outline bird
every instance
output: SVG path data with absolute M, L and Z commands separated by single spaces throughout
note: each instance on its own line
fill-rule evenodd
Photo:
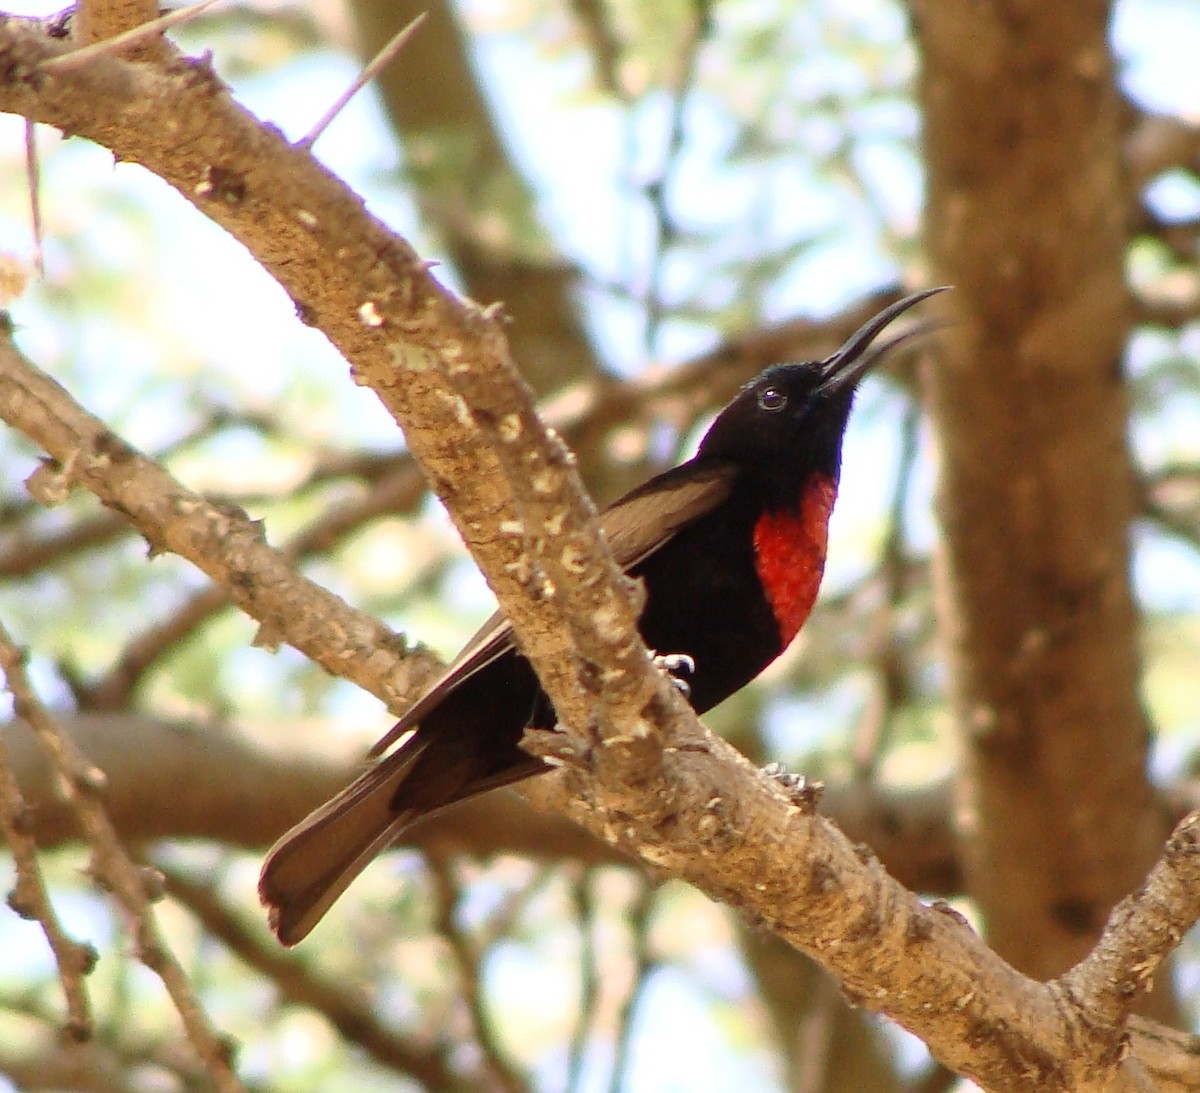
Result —
M 833 354 L 821 360 L 772 365 L 747 384 L 714 418 L 692 458 L 634 489 L 601 513 L 600 524 L 614 558 L 646 591 L 638 628 L 648 649 L 660 652 L 697 713 L 703 713 L 753 680 L 790 644 L 814 606 L 825 563 L 828 529 L 839 481 L 843 439 L 858 382 L 875 364 L 934 324 L 920 323 L 880 340 L 892 322 L 943 287 L 908 294 L 867 321 Z M 280 838 L 266 855 L 258 889 L 276 937 L 290 947 L 305 938 L 357 875 L 412 823 L 454 803 L 552 768 L 519 746 L 527 728 L 554 729 L 555 712 L 503 614 L 495 613 L 370 753 L 378 762 Z

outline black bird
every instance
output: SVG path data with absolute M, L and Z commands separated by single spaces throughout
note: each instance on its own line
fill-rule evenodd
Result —
M 842 442 L 856 386 L 867 370 L 898 345 L 930 328 L 924 324 L 879 343 L 875 340 L 893 320 L 941 288 L 908 295 L 867 322 L 838 351 L 822 361 L 773 365 L 744 387 L 716 418 L 692 459 L 635 489 L 602 513 L 601 523 L 617 563 L 645 583 L 646 603 L 638 627 L 647 646 L 690 665 L 686 685 L 692 705 L 701 714 L 746 685 L 784 650 L 810 614 L 825 565 L 828 523 L 838 484 Z M 553 728 L 555 714 L 528 661 L 518 652 L 510 624 L 498 613 L 484 625 L 445 672 L 371 751 L 377 756 L 412 729 L 412 736 L 281 838 L 266 857 L 258 889 L 281 942 L 292 945 L 305 937 L 359 872 L 412 822 L 455 802 L 550 769 L 518 746 L 526 727 Z

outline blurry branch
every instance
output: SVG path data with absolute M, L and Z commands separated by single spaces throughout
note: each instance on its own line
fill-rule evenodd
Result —
M 103 807 L 104 773 L 92 766 L 67 737 L 39 701 L 28 680 L 24 665 L 25 657 L 0 624 L 0 664 L 13 697 L 15 712 L 28 722 L 55 769 L 61 791 L 76 814 L 91 849 L 90 873 L 111 895 L 125 915 L 127 932 L 134 944 L 138 958 L 159 977 L 179 1015 L 187 1035 L 219 1093 L 242 1093 L 243 1087 L 231 1067 L 232 1045 L 213 1030 L 187 977 L 162 936 L 152 904 L 157 897 L 154 879 L 129 859 Z M 70 970 L 75 974 L 86 974 L 93 968 L 91 960 Z M 77 1035 L 87 1035 L 87 1027 L 76 1028 Z
M 1139 481 L 1139 501 L 1142 515 L 1157 524 L 1165 531 L 1177 537 L 1196 549 L 1200 549 L 1200 469 L 1183 466 L 1168 466 Z
M 1197 250 L 1197 240 L 1200 233 L 1200 218 L 1195 217 L 1178 219 L 1164 218 L 1152 209 L 1144 208 L 1138 229 L 1143 233 L 1154 237 L 1170 251 L 1176 261 L 1183 265 L 1193 263 Z
M 632 422 L 665 421 L 681 431 L 692 426 L 699 415 L 728 401 L 740 386 L 770 364 L 788 361 L 817 359 L 827 354 L 868 318 L 903 295 L 897 285 L 857 301 L 855 305 L 831 320 L 791 319 L 730 336 L 707 351 L 665 368 L 651 368 L 631 381 L 579 384 L 562 392 L 544 406 L 546 422 L 571 439 L 578 428 L 601 429 Z
M 350 5 L 365 58 L 377 54 L 399 28 L 423 12 L 429 13 L 414 48 L 406 50 L 400 62 L 389 66 L 378 79 L 386 111 L 403 146 L 406 176 L 411 181 L 424 224 L 436 232 L 469 297 L 482 302 L 503 299 L 515 321 L 509 331 L 514 353 L 531 385 L 542 394 L 601 371 L 575 300 L 575 273 L 554 247 L 540 223 L 536 198 L 492 113 L 480 83 L 456 5 L 446 0 L 355 0 Z
M 332 450 L 318 453 L 300 480 L 287 482 L 276 492 L 227 488 L 205 492 L 205 499 L 219 506 L 259 506 L 299 497 L 341 479 L 363 480 L 369 489 L 367 496 L 339 501 L 304 533 L 305 549 L 318 551 L 375 516 L 411 510 L 424 495 L 424 481 L 406 454 Z M 115 513 L 84 513 L 65 526 L 42 531 L 31 520 L 42 511 L 35 501 L 13 497 L 0 504 L 0 524 L 9 540 L 0 544 L 0 578 L 25 576 L 73 558 L 78 553 L 106 546 L 119 539 L 137 534 L 135 527 Z M 234 415 L 219 411 L 186 437 L 151 455 L 156 464 L 165 465 L 175 454 L 215 435 L 222 428 L 247 425 L 272 431 L 272 423 L 264 423 L 256 415 Z
M 1157 326 L 1173 330 L 1177 330 L 1184 325 L 1200 318 L 1200 297 L 1177 299 L 1162 297 L 1151 298 L 1138 294 L 1133 297 L 1132 316 L 1139 325 Z
M 652 951 L 650 940 L 650 923 L 656 904 L 657 888 L 653 885 L 644 881 L 629 912 L 629 923 L 633 960 L 633 973 L 629 991 L 618 1012 L 612 1066 L 608 1086 L 608 1093 L 622 1093 L 626 1086 L 631 1047 L 639 1007 L 659 963 Z
M 1172 171 L 1188 175 L 1193 183 L 1200 182 L 1200 124 L 1177 117 L 1149 112 L 1137 104 L 1127 102 L 1124 107 L 1132 119 L 1127 129 L 1124 143 L 1125 163 L 1133 196 L 1130 203 L 1137 219 L 1131 228 L 1136 232 L 1154 237 L 1170 250 L 1178 262 L 1189 267 L 1194 264 L 1200 218 L 1163 219 L 1146 200 L 1146 189 L 1154 180 Z M 1200 309 L 1200 301 L 1193 291 L 1188 299 L 1136 299 L 1135 314 L 1137 321 L 1176 328 L 1183 322 L 1195 319 Z
M 571 879 L 570 896 L 579 937 L 579 996 L 576 1018 L 567 1049 L 567 1073 L 563 1093 L 581 1093 L 590 1039 L 596 1034 L 600 999 L 600 979 L 595 932 L 597 927 L 596 902 L 592 884 L 594 875 L 590 868 L 585 868 Z
M 260 850 L 342 787 L 361 769 L 349 744 L 337 756 L 293 736 L 287 753 L 252 746 L 243 731 L 173 722 L 142 715 L 111 713 L 63 716 L 63 728 L 92 764 L 106 772 L 106 806 L 122 841 L 138 843 L 170 838 L 213 840 L 235 849 Z M 870 844 L 893 875 L 911 889 L 935 895 L 954 895 L 961 891 L 948 783 L 937 783 L 920 790 L 891 790 L 868 781 L 827 787 L 821 807 L 853 841 Z M 406 832 L 402 844 L 437 854 L 465 853 L 482 858 L 504 853 L 520 854 L 535 861 L 633 864 L 633 860 L 563 817 L 533 812 L 515 792 L 502 791 L 465 802 Z M 30 833 L 40 847 L 56 847 L 79 838 L 79 827 L 70 808 L 56 795 L 53 773 L 23 722 L 2 725 L 10 762 L 30 810 Z M 1181 787 L 1171 805 L 1178 816 L 1200 803 Z M 546 780 L 522 788 L 539 800 Z
M 82 485 L 137 526 L 154 551 L 171 550 L 197 565 L 263 626 L 256 641 L 270 646 L 286 639 L 332 673 L 351 679 L 401 709 L 432 665 L 427 655 L 407 652 L 403 640 L 373 618 L 349 608 L 340 598 L 297 574 L 282 553 L 266 545 L 262 527 L 241 513 L 207 503 L 137 452 L 76 403 L 66 391 L 17 352 L 10 336 L 0 337 L 0 417 L 40 445 L 54 458 L 36 472 L 27 485 L 34 496 L 48 505 L 64 499 L 75 485 Z
M 497 593 L 567 730 L 549 747 L 567 764 L 554 802 L 594 832 L 774 931 L 829 969 L 853 997 L 918 1033 L 945 1063 L 994 1091 L 1026 1090 L 1032 1073 L 1043 1090 L 1116 1093 L 1137 1087 L 1135 1068 L 1121 1064 L 1125 1030 L 1095 1021 L 1059 984 L 1030 981 L 1003 962 L 948 907 L 923 905 L 886 874 L 877 860 L 813 811 L 810 795 L 794 796 L 704 730 L 673 687 L 654 670 L 636 633 L 634 592 L 615 568 L 561 442 L 546 433 L 507 355 L 494 312 L 462 304 L 438 286 L 412 248 L 365 215 L 360 202 L 317 164 L 240 110 L 204 66 L 180 61 L 159 73 L 105 57 L 64 77 L 41 74 L 38 63 L 60 48 L 27 27 L 0 24 L 0 106 L 100 140 L 122 157 L 142 161 L 240 238 L 340 348 L 358 380 L 369 383 L 404 426 L 409 444 Z M 219 523 L 224 534 L 193 553 L 219 578 L 239 589 L 282 561 L 228 517 L 195 500 L 179 522 L 153 519 L 152 539 L 183 551 L 208 524 Z M 35 485 L 45 497 L 75 479 L 109 495 L 128 467 L 150 474 L 109 432 L 41 429 L 41 413 L 13 415 L 64 463 Z M 1174 854 L 1163 860 L 1181 887 L 1200 892 L 1200 855 Z M 306 613 L 293 609 L 270 617 L 274 631 L 298 644 Z M 224 559 L 232 537 L 250 540 L 243 565 L 231 571 Z M 178 498 L 177 484 L 158 477 L 153 493 Z M 46 383 L 23 366 L 18 372 L 29 391 Z M 161 516 L 152 504 L 138 512 L 138 522 Z M 171 117 L 169 148 L 162 142 L 164 111 Z M 18 383 L 14 401 L 22 408 L 31 396 Z M 523 534 L 505 534 L 516 512 Z M 138 495 L 123 491 L 121 504 L 139 503 Z
M 602 0 L 570 0 L 568 8 L 578 22 L 587 45 L 596 83 L 603 91 L 620 101 L 626 98 L 620 75 L 620 65 L 623 46 L 612 20 L 613 10 Z
M 900 606 L 905 594 L 905 510 L 917 461 L 920 412 L 916 403 L 908 402 L 902 423 L 900 461 L 889 507 L 885 535 L 880 554 L 879 573 L 883 586 L 882 602 L 875 614 L 867 643 L 867 659 L 872 665 L 875 678 L 870 701 L 862 717 L 851 748 L 851 756 L 856 778 L 872 779 L 887 748 L 889 730 L 910 689 L 910 672 L 904 648 L 896 632 Z
M 755 995 L 768 1012 L 786 1077 L 785 1089 L 792 1093 L 898 1093 L 903 1088 L 895 1071 L 892 1052 L 877 1023 L 866 1013 L 841 1003 L 837 982 L 814 962 L 785 944 L 779 938 L 739 923 L 738 946 L 755 982 Z
M 132 692 L 158 660 L 178 647 L 182 640 L 231 603 L 231 596 L 221 585 L 213 585 L 190 597 L 164 621 L 147 629 L 126 645 L 116 663 L 103 677 L 94 681 L 73 683 L 72 692 L 80 709 L 96 711 L 125 709 Z M 370 520 L 412 506 L 424 493 L 424 482 L 416 468 L 411 465 L 362 496 L 332 505 L 281 548 L 281 556 L 292 564 L 331 549 Z M 427 665 L 432 667 L 432 657 L 426 655 Z
M 1153 113 L 1140 104 L 1126 100 L 1125 107 L 1132 119 L 1126 130 L 1124 145 L 1125 161 L 1132 190 L 1140 194 L 1148 184 L 1160 175 L 1176 168 L 1196 175 L 1200 170 L 1200 125 L 1175 116 Z
M 116 663 L 102 678 L 90 681 L 68 679 L 72 693 L 81 710 L 123 710 L 132 692 L 158 660 L 172 651 L 179 642 L 232 602 L 232 596 L 220 585 L 212 585 L 192 595 L 166 619 L 146 629 L 126 645 Z M 425 493 L 425 482 L 410 462 L 360 496 L 332 504 L 285 545 L 281 554 L 292 563 L 327 551 L 372 520 L 412 508 Z M 100 546 L 127 534 L 136 534 L 136 527 L 118 515 L 87 515 L 64 530 L 33 541 L 17 537 L 7 552 L 0 551 L 0 575 L 26 571 L 31 564 L 40 569 L 52 558 L 59 561 L 76 551 Z M 213 502 L 221 511 L 236 515 L 241 510 L 217 499 Z
M 22 794 L 17 777 L 10 763 L 4 737 L 0 734 L 0 828 L 16 869 L 16 883 L 7 898 L 7 906 L 20 917 L 37 921 L 40 925 L 53 954 L 67 1005 L 66 1033 L 69 1039 L 78 1042 L 90 1039 L 94 1032 L 90 1001 L 84 979 L 94 966 L 97 954 L 91 946 L 74 941 L 65 931 L 51 902 L 40 868 L 33 831 L 34 813 Z
M 73 671 L 64 671 L 76 708 L 85 712 L 121 711 L 129 707 L 131 697 L 139 684 L 158 661 L 175 650 L 184 639 L 231 602 L 231 595 L 219 585 L 208 585 L 174 610 L 169 617 L 137 634 L 125 644 L 115 662 L 102 676 L 93 680 L 78 678 Z
M 662 160 L 657 176 L 643 184 L 642 189 L 648 203 L 655 234 L 647 280 L 645 305 L 646 319 L 644 342 L 647 352 L 653 353 L 667 306 L 663 298 L 664 280 L 667 259 L 679 233 L 669 202 L 673 183 L 684 148 L 684 125 L 685 113 L 697 76 L 697 62 L 702 45 L 714 28 L 709 0 L 693 0 L 687 7 L 688 17 L 684 26 L 677 30 L 677 50 L 674 68 L 666 80 L 670 104 L 669 120 L 662 152 Z M 635 126 L 635 120 L 631 112 L 626 119 L 626 126 Z M 625 143 L 631 150 L 636 144 L 631 138 Z
M 203 1089 L 212 1085 L 208 1077 L 194 1059 L 182 1059 L 176 1051 L 174 1057 L 162 1058 L 170 1052 L 149 1047 L 131 1050 L 107 1041 L 95 1040 L 66 1049 L 61 1044 L 35 1043 L 16 1044 L 16 1037 L 8 1037 L 0 1046 L 0 1072 L 12 1087 L 27 1092 L 68 1090 L 72 1093 L 130 1093 L 129 1073 L 136 1068 L 141 1079 L 161 1083 L 158 1088 Z
M 525 1093 L 531 1087 L 518 1072 L 496 1039 L 484 995 L 482 981 L 482 964 L 488 945 L 471 937 L 459 923 L 456 911 L 462 892 L 450 860 L 437 856 L 428 856 L 428 867 L 435 903 L 434 916 L 436 932 L 446 943 L 453 958 L 459 981 L 459 989 L 470 1023 L 470 1035 L 480 1050 L 486 1067 L 498 1087 L 508 1093 Z M 523 895 L 518 892 L 510 895 L 509 900 Z
M 463 1076 L 455 1074 L 448 1059 L 445 1043 L 427 1047 L 415 1045 L 413 1037 L 399 1035 L 377 1020 L 367 991 L 348 988 L 321 976 L 304 961 L 280 948 L 261 928 L 252 929 L 214 895 L 211 884 L 198 883 L 175 870 L 163 869 L 166 892 L 188 909 L 203 927 L 244 963 L 270 980 L 284 1001 L 312 1009 L 327 1019 L 349 1043 L 355 1044 L 379 1064 L 410 1077 L 429 1090 L 463 1089 Z M 479 1082 L 480 1090 L 488 1088 Z

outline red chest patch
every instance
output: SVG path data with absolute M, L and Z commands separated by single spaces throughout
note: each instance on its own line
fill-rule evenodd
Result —
M 807 618 L 815 601 L 825 564 L 828 536 L 828 522 L 836 495 L 836 485 L 828 478 L 819 474 L 807 484 L 797 510 L 764 513 L 757 521 L 753 530 L 757 572 L 779 627 L 782 645 L 786 646 L 795 636 Z

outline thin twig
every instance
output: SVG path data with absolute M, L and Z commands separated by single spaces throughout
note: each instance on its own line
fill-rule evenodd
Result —
M 637 899 L 630 911 L 630 926 L 635 966 L 633 983 L 622 1007 L 618 1019 L 613 1064 L 607 1093 L 621 1093 L 626 1086 L 626 1076 L 637 1012 L 652 977 L 659 965 L 649 946 L 649 923 L 656 904 L 657 888 L 650 882 L 644 882 Z
M 8 906 L 22 918 L 35 920 L 40 924 L 54 955 L 67 1004 L 68 1014 L 67 1033 L 73 1041 L 89 1040 L 94 1033 L 93 1018 L 85 981 L 96 961 L 96 952 L 92 946 L 78 942 L 67 935 L 50 900 L 39 865 L 36 844 L 31 833 L 32 813 L 20 790 L 16 776 L 10 765 L 4 741 L 0 735 L 0 826 L 6 846 L 13 857 L 16 870 L 16 883 L 8 898 Z
M 127 51 L 173 27 L 189 22 L 220 0 L 200 0 L 190 7 L 179 9 L 153 21 L 140 24 L 127 31 L 44 61 L 40 67 L 42 71 L 64 72 L 81 66 L 101 56 L 117 55 Z
M 895 632 L 897 609 L 903 596 L 906 567 L 904 555 L 905 533 L 904 513 L 917 463 L 920 413 L 917 403 L 908 402 L 901 426 L 901 449 L 898 469 L 888 511 L 887 531 L 880 552 L 879 574 L 884 586 L 882 601 L 877 609 L 871 636 L 869 655 L 878 683 L 871 703 L 859 724 L 851 750 L 853 768 L 856 777 L 868 779 L 874 776 L 887 744 L 889 730 L 894 723 L 894 714 L 904 699 L 907 683 L 903 650 Z
M 622 102 L 627 98 L 621 85 L 620 74 L 620 63 L 624 47 L 613 24 L 612 13 L 608 5 L 600 0 L 570 0 L 569 7 L 577 18 L 588 47 L 598 85 L 615 99 Z
M 451 950 L 459 976 L 462 994 L 471 1022 L 473 1035 L 497 1083 L 507 1093 L 527 1093 L 527 1084 L 514 1068 L 496 1039 L 487 1010 L 481 976 L 481 952 L 479 946 L 460 926 L 455 913 L 460 893 L 458 881 L 448 860 L 438 855 L 426 855 L 436 901 L 436 928 Z
M 396 33 L 322 116 L 305 137 L 298 142 L 297 147 L 304 149 L 310 149 L 333 121 L 359 91 L 386 67 L 400 52 L 427 18 L 428 12 L 422 12 Z
M 25 150 L 26 176 L 30 202 L 31 225 L 33 236 L 32 264 L 39 278 L 45 279 L 43 219 L 40 198 L 40 161 L 37 153 L 36 136 L 36 124 L 28 117 L 25 121 Z
M 207 932 L 218 939 L 244 963 L 270 980 L 286 1002 L 306 1007 L 322 1015 L 349 1042 L 357 1045 L 379 1064 L 410 1077 L 428 1089 L 456 1088 L 461 1081 L 441 1047 L 420 1045 L 418 1036 L 401 1034 L 379 1022 L 374 1013 L 368 995 L 356 985 L 345 984 L 323 977 L 306 961 L 286 952 L 265 935 L 261 927 L 252 928 L 213 894 L 212 885 L 199 883 L 178 871 L 161 867 L 167 892 L 193 914 Z
M 567 1076 L 564 1093 L 577 1093 L 581 1089 L 589 1037 L 594 1033 L 600 995 L 600 983 L 594 934 L 595 920 L 595 903 L 592 888 L 593 871 L 587 868 L 571 887 L 571 895 L 574 902 L 580 937 L 580 995 L 575 1026 L 569 1043 Z
M 662 286 L 668 254 L 678 235 L 678 230 L 668 205 L 669 191 L 684 149 L 684 120 L 687 103 L 695 84 L 700 49 L 712 29 L 713 23 L 709 0 L 693 0 L 692 19 L 681 35 L 677 70 L 671 83 L 671 112 L 661 168 L 657 177 L 643 187 L 651 208 L 657 231 L 646 293 L 647 314 L 644 340 L 647 353 L 653 357 L 665 310 L 662 294 Z
M 138 958 L 159 976 L 183 1022 L 184 1029 L 219 1093 L 246 1093 L 231 1066 L 231 1043 L 213 1029 L 187 977 L 159 930 L 146 875 L 125 853 L 102 802 L 106 781 L 103 772 L 90 764 L 41 703 L 31 685 L 25 669 L 25 656 L 0 622 L 0 665 L 13 695 L 15 713 L 30 725 L 60 778 L 64 796 L 73 807 L 92 852 L 91 871 L 98 882 L 111 893 L 127 917 L 127 930 L 135 942 Z

